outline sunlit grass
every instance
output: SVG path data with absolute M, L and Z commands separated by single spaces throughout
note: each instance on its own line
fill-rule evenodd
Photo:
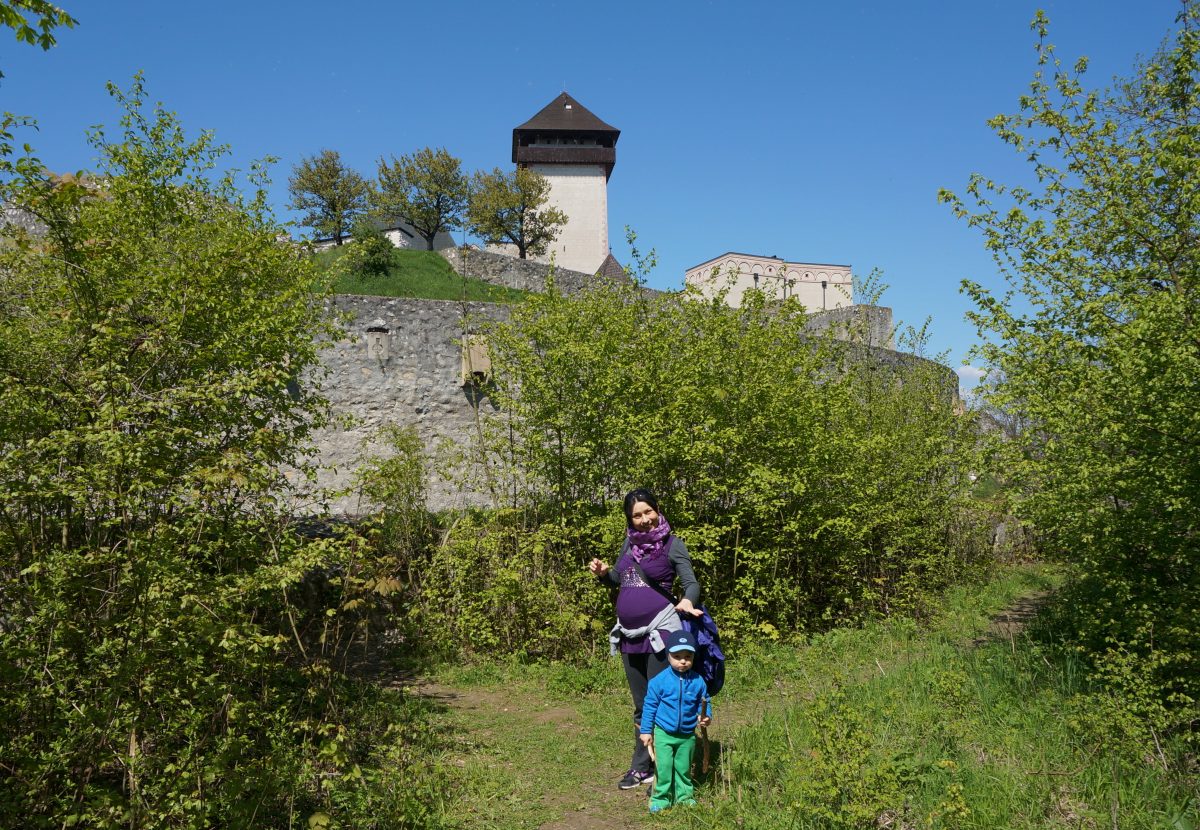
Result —
M 478 301 L 506 303 L 520 302 L 526 296 L 526 292 L 459 275 L 444 258 L 435 252 L 397 249 L 393 253 L 393 263 L 390 273 L 379 276 L 374 275 L 334 274 L 331 288 L 334 293 L 430 299 Z M 341 246 L 318 252 L 313 258 L 321 272 L 329 272 L 332 264 L 345 254 L 347 247 Z

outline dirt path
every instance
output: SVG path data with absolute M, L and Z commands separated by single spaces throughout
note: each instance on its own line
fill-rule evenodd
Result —
M 468 781 L 483 782 L 480 808 L 467 810 L 466 827 L 516 826 L 554 830 L 630 830 L 641 826 L 645 808 L 645 788 L 620 792 L 615 786 L 629 747 L 614 739 L 610 714 L 551 700 L 541 690 L 525 683 L 502 689 L 454 686 L 418 681 L 409 690 L 445 706 L 458 737 L 449 762 L 463 770 Z M 553 734 L 556 747 L 566 745 L 561 758 L 542 758 L 539 751 Z M 495 821 L 500 811 L 517 823 L 511 824 Z M 483 792 L 488 781 L 497 784 L 495 792 Z
M 1051 591 L 1040 591 L 1023 596 L 1004 609 L 993 616 L 986 632 L 973 641 L 973 645 L 978 646 L 991 641 L 998 640 L 1008 641 L 1015 650 L 1015 639 L 1050 600 L 1053 595 Z

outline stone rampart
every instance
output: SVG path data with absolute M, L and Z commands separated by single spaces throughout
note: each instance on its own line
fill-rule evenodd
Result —
M 805 329 L 814 334 L 821 334 L 832 329 L 836 337 L 870 347 L 888 350 L 894 349 L 892 326 L 892 310 L 886 307 L 859 305 L 855 305 L 811 313 Z
M 330 346 L 322 355 L 327 374 L 323 387 L 339 420 L 316 436 L 315 448 L 322 467 L 317 486 L 336 489 L 350 487 L 361 454 L 383 452 L 375 436 L 384 424 L 413 425 L 426 450 L 429 470 L 429 507 L 436 510 L 488 503 L 484 494 L 465 491 L 440 475 L 434 457 L 445 447 L 467 450 L 474 444 L 481 407 L 485 416 L 492 404 L 463 375 L 463 338 L 484 321 L 509 319 L 510 309 L 502 304 L 342 295 L 333 298 L 333 310 L 343 315 L 349 337 Z M 809 327 L 815 333 L 831 329 L 857 343 L 864 358 L 876 365 L 903 368 L 923 359 L 890 350 L 891 309 L 859 307 L 814 314 Z M 355 493 L 336 497 L 329 506 L 336 515 L 357 515 L 370 509 Z M 950 368 L 938 367 L 946 372 L 948 389 L 956 389 L 956 378 Z M 846 337 L 843 332 L 868 332 L 866 343 L 858 335 Z M 847 323 L 862 323 L 860 328 L 842 327 Z
M 413 425 L 426 449 L 430 472 L 429 502 L 432 509 L 445 509 L 480 500 L 462 492 L 434 472 L 434 456 L 443 442 L 465 446 L 476 430 L 476 407 L 480 402 L 473 386 L 462 381 L 462 336 L 480 321 L 506 319 L 510 309 L 501 304 L 347 295 L 338 295 L 332 300 L 333 310 L 344 315 L 348 338 L 331 345 L 321 356 L 327 373 L 322 385 L 339 420 L 316 436 L 315 446 L 322 468 L 317 486 L 335 489 L 351 486 L 358 460 L 364 452 L 377 454 L 382 450 L 375 440 L 379 428 L 387 424 Z M 354 515 L 366 510 L 355 494 L 340 496 L 329 505 L 335 514 Z
M 515 289 L 538 292 L 545 290 L 547 278 L 551 271 L 551 266 L 469 246 L 438 251 L 460 275 Z M 576 271 L 554 267 L 555 284 L 566 294 L 582 290 L 596 281 L 599 277 Z

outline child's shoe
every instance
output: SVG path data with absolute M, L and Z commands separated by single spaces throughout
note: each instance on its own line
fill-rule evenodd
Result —
M 643 772 L 632 770 L 628 770 L 618 783 L 618 788 L 622 790 L 632 789 L 642 785 L 652 783 L 654 779 L 654 772 Z

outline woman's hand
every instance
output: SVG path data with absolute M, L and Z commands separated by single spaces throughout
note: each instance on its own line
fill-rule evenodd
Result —
M 696 617 L 700 617 L 704 614 L 703 609 L 697 608 L 693 605 L 691 601 L 685 597 L 678 602 L 675 606 L 675 609 L 680 613 L 686 613 Z
M 711 716 L 704 715 L 698 718 L 698 725 L 702 727 L 707 727 L 711 724 L 712 720 Z
M 651 734 L 640 734 L 639 737 L 643 746 L 648 748 L 651 746 L 653 738 Z
M 594 558 L 589 562 L 588 567 L 589 571 L 596 577 L 603 577 L 610 569 L 608 564 L 597 558 Z

